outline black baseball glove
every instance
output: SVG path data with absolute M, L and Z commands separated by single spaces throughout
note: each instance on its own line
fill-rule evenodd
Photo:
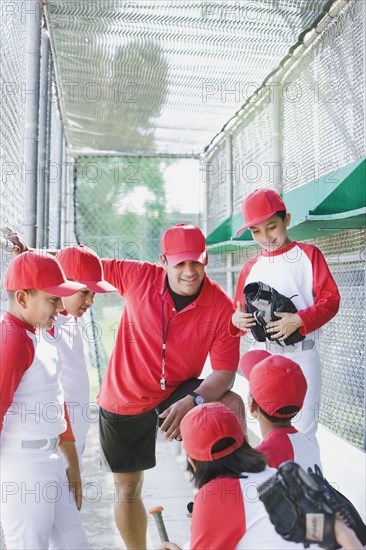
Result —
M 257 341 L 263 342 L 267 339 L 276 342 L 280 345 L 293 345 L 305 339 L 298 329 L 282 342 L 266 333 L 266 327 L 269 322 L 279 320 L 273 312 L 283 312 L 296 313 L 297 309 L 291 299 L 281 294 L 275 289 L 260 281 L 247 284 L 244 289 L 244 293 L 246 304 L 246 312 L 251 313 L 254 317 L 256 322 L 256 326 L 251 328 L 252 334 Z
M 284 539 L 298 543 L 303 543 L 305 547 L 315 543 L 328 550 L 340 548 L 335 538 L 334 529 L 336 512 L 350 528 L 354 530 L 362 544 L 366 544 L 366 533 L 365 526 L 358 512 L 345 496 L 334 489 L 322 475 L 318 467 L 315 467 L 315 472 L 306 473 L 298 464 L 290 461 L 281 464 L 274 476 L 258 487 L 258 497 L 264 504 L 271 520 L 276 530 Z

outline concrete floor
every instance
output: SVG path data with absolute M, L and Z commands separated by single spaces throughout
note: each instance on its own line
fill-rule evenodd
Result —
M 179 453 L 180 449 L 180 444 L 167 442 L 159 435 L 157 443 L 157 463 L 156 467 L 145 472 L 145 480 L 143 494 L 144 502 L 147 510 L 156 506 L 164 506 L 163 515 L 167 532 L 170 540 L 182 546 L 189 538 L 190 521 L 187 517 L 187 503 L 193 500 L 193 490 L 185 470 L 185 457 Z M 119 550 L 125 547 L 114 523 L 113 512 L 114 491 L 112 474 L 101 470 L 99 463 L 98 424 L 92 424 L 88 435 L 87 446 L 84 458 L 83 487 L 84 501 L 82 511 L 83 521 L 91 548 L 95 550 Z M 154 519 L 149 514 L 148 527 L 148 550 L 159 549 L 160 541 Z

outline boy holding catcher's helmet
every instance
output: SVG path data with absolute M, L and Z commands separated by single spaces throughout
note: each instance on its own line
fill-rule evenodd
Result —
M 249 195 L 243 202 L 241 207 L 245 225 L 238 231 L 237 236 L 241 235 L 246 229 L 250 229 L 253 238 L 260 248 L 260 252 L 246 262 L 240 274 L 234 300 L 237 305 L 237 309 L 233 316 L 230 331 L 233 335 L 243 335 L 251 329 L 253 337 L 263 341 L 253 340 L 252 349 L 261 349 L 273 354 L 280 354 L 288 357 L 299 364 L 306 378 L 308 387 L 301 415 L 297 422 L 297 428 L 315 441 L 318 413 L 321 391 L 321 364 L 315 341 L 315 332 L 336 315 L 339 307 L 340 298 L 338 290 L 323 256 L 319 249 L 313 245 L 290 241 L 287 231 L 290 221 L 290 216 L 280 195 L 271 189 L 258 189 Z M 274 309 L 271 319 L 266 318 L 268 311 L 267 307 L 271 300 L 273 289 L 279 293 L 286 307 Z M 248 312 L 248 297 L 255 293 L 255 308 Z M 288 343 L 297 340 L 295 344 Z

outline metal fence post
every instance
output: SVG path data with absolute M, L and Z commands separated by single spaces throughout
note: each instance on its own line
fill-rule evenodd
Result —
M 62 152 L 62 170 L 61 193 L 61 198 L 60 196 L 61 203 L 60 226 L 60 248 L 66 240 L 66 233 L 65 235 L 66 227 L 66 194 L 70 170 L 67 161 L 67 151 L 66 140 L 65 135 L 63 135 Z
M 272 152 L 273 174 L 274 181 L 273 182 L 273 188 L 279 193 L 281 193 L 283 189 L 283 184 L 282 179 L 283 173 L 282 160 L 283 162 L 282 153 L 282 89 L 283 91 L 282 85 L 278 82 L 274 82 L 272 87 L 273 93 L 272 118 Z
M 24 178 L 25 186 L 24 209 L 24 232 L 25 240 L 29 246 L 36 247 L 37 199 L 38 144 L 39 107 L 40 78 L 41 26 L 41 12 L 33 13 L 29 10 L 28 16 L 26 76 L 25 107 L 24 157 Z M 34 3 L 29 0 L 26 5 L 34 6 Z
M 40 78 L 39 116 L 39 127 L 38 134 L 39 138 L 38 145 L 38 164 L 39 168 L 38 175 L 37 198 L 37 245 L 42 248 L 47 245 L 46 227 L 45 220 L 45 192 L 46 180 L 48 176 L 47 163 L 47 131 L 48 133 L 47 120 L 49 93 L 49 41 L 47 32 L 44 27 L 42 30 L 41 43 Z
M 226 195 L 226 216 L 229 217 L 233 214 L 233 154 L 232 135 L 229 131 L 225 137 L 225 149 L 226 169 L 225 173 Z M 226 289 L 228 296 L 233 297 L 234 288 L 233 287 L 232 254 L 228 253 L 226 256 Z
M 62 221 L 63 199 L 64 170 L 64 165 L 63 161 L 64 157 L 64 146 L 63 127 L 60 119 L 59 128 L 58 167 L 59 167 L 58 194 L 58 203 L 57 210 L 58 208 L 57 216 L 58 214 L 57 233 L 57 248 L 61 248 L 62 230 Z M 59 111 L 58 113 L 59 117 L 60 115 Z
M 200 161 L 201 165 L 201 172 L 203 179 L 203 210 L 202 229 L 205 236 L 207 236 L 209 228 L 208 225 L 209 207 L 208 203 L 209 185 L 209 174 L 207 158 L 203 157 Z

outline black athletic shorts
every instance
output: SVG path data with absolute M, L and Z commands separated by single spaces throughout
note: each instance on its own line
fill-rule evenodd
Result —
M 202 383 L 201 379 L 192 378 L 184 382 L 165 400 L 155 408 L 145 413 L 129 416 L 116 414 L 100 408 L 99 424 L 101 449 L 101 461 L 103 468 L 116 473 L 125 473 L 142 471 L 152 468 L 156 465 L 155 450 L 155 444 L 158 427 L 164 421 L 157 416 L 174 403 L 194 391 Z

